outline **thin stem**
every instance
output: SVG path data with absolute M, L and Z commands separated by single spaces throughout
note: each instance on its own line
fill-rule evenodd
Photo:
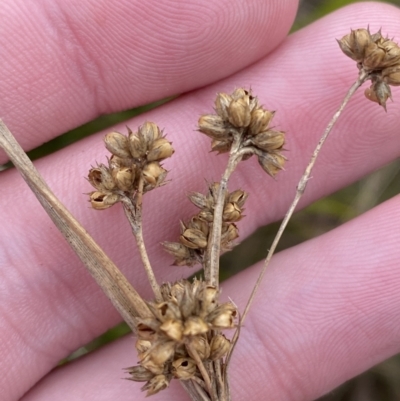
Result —
M 212 390 L 212 385 L 210 377 L 197 351 L 190 342 L 191 341 L 187 341 L 185 345 L 189 354 L 194 360 L 195 361 L 204 381 L 207 390 L 211 397 L 212 401 L 217 401 L 217 400 L 213 391 Z
M 315 164 L 318 155 L 323 145 L 348 102 L 360 86 L 369 78 L 369 74 L 361 69 L 357 80 L 351 87 L 344 98 L 339 108 L 333 116 L 331 120 L 328 124 L 316 147 L 306 168 L 297 186 L 295 196 L 282 222 L 276 235 L 266 258 L 262 269 L 249 298 L 241 319 L 240 325 L 242 325 L 247 315 L 251 305 L 257 292 L 273 254 L 286 227 L 298 203 L 304 192 L 312 170 Z M 238 339 L 239 330 L 236 330 L 232 341 L 233 347 Z
M 204 276 L 208 285 L 218 288 L 219 284 L 219 269 L 220 247 L 221 239 L 222 219 L 226 193 L 229 179 L 242 157 L 239 152 L 239 148 L 241 143 L 241 135 L 235 135 L 226 169 L 221 179 L 216 202 L 214 208 L 214 213 L 211 234 L 208 240 L 208 244 L 205 257 Z
M 161 294 L 160 287 L 158 284 L 151 265 L 145 245 L 143 237 L 142 222 L 142 202 L 144 181 L 142 176 L 140 177 L 138 185 L 138 190 L 135 196 L 136 200 L 133 204 L 132 200 L 127 198 L 123 200 L 124 210 L 132 229 L 142 261 L 149 282 L 157 302 L 162 302 L 163 299 Z

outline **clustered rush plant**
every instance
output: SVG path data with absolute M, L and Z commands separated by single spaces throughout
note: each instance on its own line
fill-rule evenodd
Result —
M 386 102 L 391 96 L 390 85 L 400 85 L 400 48 L 393 40 L 383 37 L 380 31 L 372 35 L 368 29 L 355 29 L 338 41 L 343 52 L 357 63 L 359 74 L 321 137 L 299 182 L 294 199 L 285 216 L 270 249 L 263 268 L 243 312 L 239 312 L 232 301 L 220 303 L 219 258 L 221 252 L 231 248 L 239 235 L 237 223 L 242 219 L 244 207 L 248 194 L 240 189 L 228 191 L 228 181 L 239 162 L 255 156 L 263 170 L 273 178 L 283 169 L 286 159 L 282 153 L 285 140 L 285 132 L 274 130 L 270 125 L 275 113 L 264 109 L 250 91 L 237 88 L 231 95 L 219 93 L 215 102 L 215 114 L 200 117 L 198 125 L 199 131 L 211 138 L 211 150 L 220 153 L 229 153 L 227 166 L 220 181 L 209 183 L 205 194 L 195 192 L 189 193 L 189 199 L 199 211 L 187 221 L 180 221 L 181 234 L 176 242 L 165 241 L 162 245 L 173 257 L 175 266 L 191 266 L 200 265 L 204 272 L 204 279 L 180 280 L 174 283 L 158 284 L 143 240 L 142 227 L 142 206 L 145 193 L 164 185 L 168 173 L 161 163 L 175 153 L 172 145 L 155 123 L 146 122 L 135 133 L 129 130 L 127 136 L 115 131 L 105 136 L 105 145 L 112 155 L 106 163 L 90 168 L 88 179 L 95 190 L 89 194 L 92 209 L 103 210 L 121 202 L 131 227 L 154 296 L 153 300 L 145 301 L 129 283 L 119 270 L 82 227 L 55 197 L 4 124 L 0 120 L 0 143 L 62 233 L 135 334 L 138 365 L 126 368 L 130 380 L 144 382 L 142 390 L 151 395 L 167 388 L 172 379 L 179 379 L 193 401 L 231 401 L 231 397 L 227 372 L 231 355 L 238 340 L 240 329 L 280 238 L 304 191 L 317 157 L 325 141 L 350 98 L 365 81 L 370 80 L 372 85 L 365 91 L 366 97 L 386 109 Z M 226 329 L 234 329 L 233 335 L 226 334 Z
M 141 389 L 151 395 L 165 389 L 174 377 L 185 382 L 194 400 L 230 400 L 227 374 L 228 357 L 232 344 L 223 331 L 237 327 L 238 313 L 236 306 L 231 302 L 219 303 L 219 258 L 221 251 L 230 249 L 239 235 L 236 223 L 243 217 L 242 212 L 248 194 L 239 189 L 228 193 L 228 180 L 238 163 L 255 155 L 264 171 L 273 177 L 283 168 L 285 158 L 281 153 L 285 139 L 283 132 L 271 129 L 270 124 L 274 113 L 264 109 L 250 92 L 243 89 L 237 89 L 230 95 L 220 92 L 215 101 L 216 114 L 202 116 L 199 121 L 199 131 L 212 139 L 211 150 L 220 153 L 229 153 L 228 165 L 221 181 L 210 183 L 206 194 L 195 192 L 189 194 L 189 200 L 200 210 L 188 222 L 180 222 L 181 234 L 178 242 L 164 242 L 162 247 L 174 257 L 173 266 L 192 266 L 200 264 L 204 271 L 204 279 L 180 280 L 174 283 L 158 284 L 145 247 L 141 230 L 142 198 L 145 193 L 163 185 L 168 172 L 160 164 L 174 153 L 172 146 L 155 123 L 147 122 L 135 132 L 129 131 L 127 136 L 117 132 L 112 132 L 105 136 L 105 145 L 112 155 L 108 160 L 108 166 L 101 164 L 89 171 L 88 180 L 96 190 L 88 195 L 93 209 L 102 210 L 121 202 L 136 239 L 144 267 L 154 294 L 154 300 L 146 302 L 148 310 L 144 317 L 139 309 L 136 321 L 137 348 L 139 364 L 127 369 L 131 380 L 146 383 Z

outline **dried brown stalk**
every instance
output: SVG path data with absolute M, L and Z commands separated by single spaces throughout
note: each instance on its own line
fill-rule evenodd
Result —
M 13 163 L 36 196 L 57 227 L 86 267 L 97 283 L 111 301 L 132 330 L 136 333 L 137 317 L 144 318 L 152 316 L 147 305 L 121 272 L 78 222 L 55 196 L 13 136 L 4 123 L 0 119 L 0 145 L 5 151 Z
M 136 204 L 132 204 L 131 199 L 127 197 L 123 197 L 122 200 L 125 214 L 131 226 L 141 258 L 150 285 L 152 289 L 157 302 L 162 302 L 162 297 L 159 284 L 158 284 L 150 262 L 143 238 L 142 221 L 142 201 L 144 181 L 142 177 L 139 180 L 137 193 L 136 195 L 137 199 Z

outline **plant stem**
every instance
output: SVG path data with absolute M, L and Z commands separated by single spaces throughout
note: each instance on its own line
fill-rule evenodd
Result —
M 126 322 L 135 333 L 136 329 L 136 317 L 146 318 L 153 316 L 147 305 L 121 272 L 75 218 L 69 212 L 61 202 L 55 196 L 4 123 L 0 119 L 0 145 L 6 152 L 9 157 L 56 226 L 96 281 Z
M 247 315 L 251 305 L 258 290 L 267 268 L 282 235 L 298 203 L 304 192 L 312 170 L 314 166 L 319 153 L 326 140 L 345 107 L 350 99 L 361 85 L 369 78 L 369 73 L 361 69 L 357 81 L 351 86 L 338 109 L 327 126 L 317 145 L 305 170 L 297 186 L 295 196 L 282 222 L 266 257 L 264 265 L 254 286 L 241 318 L 240 325 L 242 325 Z M 236 331 L 232 340 L 232 350 L 238 339 L 239 330 Z
M 124 211 L 129 222 L 136 241 L 140 256 L 151 287 L 155 297 L 156 302 L 162 302 L 163 300 L 160 289 L 150 262 L 143 238 L 142 221 L 142 202 L 144 181 L 142 176 L 140 177 L 138 185 L 138 190 L 135 196 L 135 202 L 128 198 L 123 199 Z
M 229 178 L 242 158 L 242 155 L 238 152 L 241 144 L 241 135 L 235 135 L 226 169 L 221 179 L 218 191 L 217 199 L 214 208 L 214 213 L 211 234 L 209 237 L 205 260 L 204 272 L 205 280 L 209 286 L 219 287 L 219 264 L 221 241 L 222 219 Z

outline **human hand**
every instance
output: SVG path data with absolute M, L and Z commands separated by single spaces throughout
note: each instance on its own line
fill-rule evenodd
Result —
M 239 226 L 242 238 L 257 227 L 282 217 L 293 196 L 299 178 L 320 135 L 357 73 L 354 63 L 343 55 L 334 40 L 349 32 L 350 28 L 367 27 L 398 38 L 400 11 L 385 4 L 357 4 L 341 10 L 285 39 L 296 12 L 296 2 L 219 2 L 145 3 L 106 3 L 24 4 L 24 8 L 9 0 L 7 15 L 1 17 L 0 115 L 27 150 L 101 114 L 126 109 L 177 93 L 192 92 L 127 124 L 133 128 L 147 120 L 158 122 L 173 142 L 176 153 L 165 163 L 171 183 L 146 195 L 144 231 L 160 283 L 191 274 L 194 270 L 170 268 L 171 258 L 160 249 L 159 241 L 176 239 L 179 219 L 190 215 L 193 208 L 183 199 L 188 190 L 205 191 L 204 179 L 219 179 L 226 157 L 208 155 L 209 141 L 194 131 L 199 114 L 208 113 L 216 92 L 230 92 L 236 87 L 251 87 L 267 108 L 278 110 L 273 122 L 287 132 L 288 165 L 273 183 L 252 159 L 241 165 L 232 178 L 231 188 L 242 188 L 251 193 L 246 205 L 247 216 Z M 233 400 L 312 400 L 383 359 L 400 351 L 399 336 L 400 277 L 397 270 L 400 256 L 400 196 L 333 231 L 275 256 L 247 320 L 233 358 L 230 372 Z M 144 399 L 138 384 L 121 380 L 123 368 L 137 363 L 131 335 L 82 359 L 52 371 L 59 360 L 121 320 L 64 240 L 16 172 L 12 170 L 1 173 L 1 254 L 0 385 L 3 401 Z M 303 206 L 355 180 L 399 156 L 400 138 L 398 127 L 400 97 L 393 91 L 394 103 L 388 105 L 388 114 L 358 93 L 347 108 L 321 154 L 302 202 Z M 93 160 L 103 161 L 105 153 L 101 132 L 35 163 L 58 197 L 84 225 L 137 288 L 147 299 L 151 295 L 126 221 L 119 206 L 101 212 L 89 210 L 84 193 L 90 190 L 84 179 Z M 255 266 L 223 284 L 223 297 L 231 297 L 242 311 L 260 268 Z M 154 396 L 152 400 L 187 400 L 183 390 L 174 381 L 170 389 Z

